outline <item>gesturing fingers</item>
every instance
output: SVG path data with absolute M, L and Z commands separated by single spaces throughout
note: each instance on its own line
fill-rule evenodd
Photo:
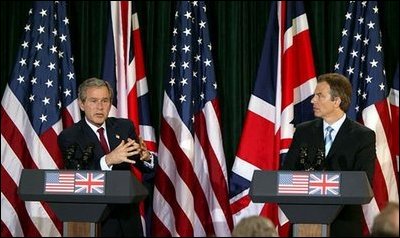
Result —
M 139 136 L 139 143 L 142 150 L 147 150 L 147 148 L 146 144 L 143 139 L 143 138 Z

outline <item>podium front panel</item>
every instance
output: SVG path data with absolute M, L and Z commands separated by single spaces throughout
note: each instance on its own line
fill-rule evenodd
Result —
M 147 189 L 136 179 L 132 175 L 130 171 L 102 171 L 105 175 L 104 194 L 101 195 L 88 192 L 84 193 L 80 193 L 76 185 L 71 191 L 65 192 L 46 192 L 45 186 L 46 174 L 59 172 L 62 173 L 69 172 L 82 174 L 89 173 L 95 173 L 100 171 L 79 171 L 57 170 L 37 170 L 25 169 L 22 171 L 19 188 L 19 195 L 22 201 L 43 201 L 50 202 L 73 203 L 83 203 L 126 204 L 143 200 L 148 194 Z
M 308 174 L 313 172 L 297 171 L 264 171 L 258 170 L 254 172 L 249 193 L 252 200 L 254 202 L 260 203 L 269 202 L 284 204 L 364 204 L 369 203 L 373 196 L 373 192 L 370 186 L 365 172 L 361 171 L 313 171 L 319 173 L 323 172 L 330 173 L 340 173 L 340 196 L 311 196 L 308 194 L 278 194 L 278 177 L 280 173 L 286 173 L 290 172 Z
M 343 205 L 335 205 L 313 204 L 299 204 L 301 205 L 293 204 L 280 204 L 279 206 L 291 223 L 315 224 L 328 224 L 332 223 L 342 209 Z
M 49 203 L 50 206 L 57 215 L 60 220 L 66 222 L 70 221 L 79 222 L 101 222 L 109 213 L 109 208 L 107 204 L 103 204 L 73 203 Z M 90 216 L 87 215 L 90 214 Z
M 302 171 L 263 171 L 259 170 L 254 172 L 249 193 L 252 201 L 256 203 L 277 203 L 288 218 L 290 222 L 294 223 L 313 224 L 330 224 L 334 220 L 341 210 L 343 205 L 352 204 L 366 204 L 372 199 L 373 193 L 368 181 L 366 174 L 362 171 L 314 171 L 310 172 Z
M 61 221 L 82 222 L 100 222 L 109 212 L 108 204 L 123 204 L 136 203 L 144 199 L 148 194 L 147 189 L 132 175 L 131 171 L 106 171 L 44 170 L 24 169 L 21 175 L 18 193 L 21 200 L 26 201 L 41 201 L 48 202 Z

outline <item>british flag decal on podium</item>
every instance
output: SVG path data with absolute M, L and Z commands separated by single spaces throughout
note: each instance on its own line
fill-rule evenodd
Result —
M 88 194 L 104 194 L 104 181 L 105 183 L 104 176 L 104 172 L 77 172 L 75 176 L 75 193 Z
M 332 196 L 340 196 L 340 174 L 338 173 L 312 173 L 310 174 L 309 183 L 309 195 Z

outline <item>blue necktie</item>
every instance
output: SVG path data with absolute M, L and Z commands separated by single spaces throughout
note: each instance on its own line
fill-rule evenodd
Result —
M 334 129 L 332 127 L 328 126 L 325 130 L 326 130 L 325 137 L 325 156 L 327 155 L 330 149 L 333 142 L 332 133 Z

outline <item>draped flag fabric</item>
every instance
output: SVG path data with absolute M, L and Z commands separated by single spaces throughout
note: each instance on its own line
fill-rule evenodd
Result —
M 145 74 L 145 67 L 138 19 L 136 10 L 132 1 L 111 1 L 111 18 L 109 24 L 104 61 L 103 75 L 103 79 L 109 82 L 113 88 L 114 92 L 113 105 L 109 115 L 112 116 L 131 119 L 135 126 L 137 134 L 142 137 L 148 149 L 156 155 L 157 150 L 155 132 L 151 124 L 151 118 L 149 108 L 149 95 L 147 81 Z M 147 234 L 148 227 L 146 227 L 150 220 L 151 199 L 146 199 L 145 202 L 140 203 L 140 210 L 143 228 L 143 234 Z M 141 174 L 139 170 L 134 170 L 135 175 L 142 181 L 146 181 L 150 179 Z M 150 214 L 146 215 L 148 211 Z
M 391 155 L 390 146 L 391 121 L 387 95 L 388 86 L 386 80 L 384 66 L 384 60 L 382 40 L 380 35 L 379 12 L 377 1 L 366 1 L 360 2 L 354 1 L 349 3 L 348 9 L 345 15 L 345 23 L 342 32 L 342 39 L 338 49 L 338 60 L 334 67 L 335 71 L 348 77 L 351 82 L 353 90 L 350 108 L 347 114 L 349 117 L 362 123 L 366 126 L 375 131 L 376 137 L 376 149 L 377 157 L 372 187 L 374 192 L 374 197 L 370 203 L 363 206 L 364 216 L 367 227 L 364 232 L 365 236 L 371 230 L 373 219 L 386 204 L 389 200 L 398 202 L 397 167 L 397 163 Z
M 310 101 L 316 86 L 316 78 L 311 43 L 306 14 L 302 2 L 298 1 L 275 1 L 272 2 L 262 55 L 253 91 L 250 100 L 239 145 L 233 167 L 230 183 L 230 202 L 235 224 L 245 217 L 252 215 L 261 215 L 269 217 L 276 225 L 283 226 L 287 220 L 283 213 L 278 210 L 276 204 L 266 203 L 253 203 L 249 195 L 249 189 L 254 170 L 278 170 L 280 166 L 280 159 L 288 151 L 294 132 L 294 126 L 300 122 L 313 118 L 312 106 Z M 284 226 L 279 232 L 281 236 L 288 235 L 288 226 Z
M 399 177 L 398 178 L 399 168 L 399 65 L 398 63 L 395 75 L 393 81 L 393 85 L 390 91 L 389 96 L 390 107 L 391 115 L 391 128 L 392 136 L 391 147 L 393 159 L 395 160 L 397 164 L 397 168 L 395 168 L 397 180 Z
M 232 218 L 229 205 L 227 177 L 227 171 L 223 149 L 220 120 L 220 110 L 217 95 L 217 86 L 214 72 L 215 62 L 212 58 L 209 25 L 207 21 L 205 2 L 201 1 L 190 2 L 186 1 L 178 1 L 173 31 L 171 52 L 170 73 L 164 84 L 165 89 L 161 123 L 161 129 L 159 145 L 159 165 L 156 174 L 153 208 L 154 208 L 153 231 L 153 236 L 230 236 L 232 227 Z
M 77 101 L 76 83 L 70 45 L 69 20 L 66 15 L 66 3 L 62 1 L 56 2 L 42 2 L 35 2 L 33 7 L 29 12 L 29 20 L 24 29 L 24 34 L 10 80 L 5 90 L 1 103 L 1 236 L 48 236 L 62 236 L 62 224 L 46 203 L 40 202 L 25 202 L 20 200 L 17 193 L 22 169 L 54 169 L 63 168 L 63 160 L 57 144 L 57 135 L 66 127 L 80 120 L 80 112 Z

